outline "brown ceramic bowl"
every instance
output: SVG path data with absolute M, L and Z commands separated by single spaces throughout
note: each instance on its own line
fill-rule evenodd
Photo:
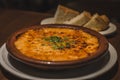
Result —
M 17 31 L 10 36 L 6 43 L 6 47 L 11 57 L 15 59 L 16 60 L 31 66 L 37 68 L 41 69 L 45 69 L 49 70 L 50 69 L 55 70 L 68 69 L 73 68 L 80 67 L 84 65 L 86 65 L 90 63 L 104 55 L 108 50 L 108 42 L 104 36 L 95 31 L 88 29 L 84 27 L 70 25 L 58 24 L 49 24 L 45 25 L 37 25 L 25 28 Z M 95 55 L 82 59 L 78 60 L 64 61 L 46 61 L 33 59 L 25 56 L 15 47 L 14 43 L 19 35 L 20 35 L 26 31 L 30 29 L 40 29 L 44 27 L 50 27 L 59 28 L 57 27 L 64 28 L 68 28 L 77 29 L 77 30 L 81 29 L 86 32 L 97 37 L 99 41 L 99 46 L 97 50 Z

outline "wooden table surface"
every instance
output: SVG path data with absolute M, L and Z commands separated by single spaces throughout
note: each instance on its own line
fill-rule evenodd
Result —
M 15 31 L 26 26 L 27 26 L 39 23 L 41 20 L 45 18 L 50 16 L 50 15 L 46 13 L 30 12 L 26 11 L 12 10 L 8 10 L 0 9 L 0 46 L 2 46 L 6 41 L 9 35 Z M 94 79 L 95 80 L 120 80 L 120 25 L 119 23 L 115 23 L 117 27 L 117 31 L 113 34 L 109 36 L 107 36 L 108 41 L 115 47 L 118 53 L 118 61 L 113 68 L 104 74 Z M 22 80 L 20 79 L 17 77 L 16 77 L 7 71 L 5 70 L 4 69 L 1 65 L 0 68 L 0 80 Z

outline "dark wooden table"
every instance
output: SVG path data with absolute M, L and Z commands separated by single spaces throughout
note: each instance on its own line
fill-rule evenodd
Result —
M 26 26 L 33 25 L 33 24 L 37 24 L 43 19 L 50 16 L 50 14 L 41 13 L 35 12 L 22 11 L 16 10 L 8 10 L 0 9 L 0 46 L 2 46 L 6 41 L 9 35 L 15 31 Z M 113 34 L 107 37 L 108 41 L 115 47 L 118 53 L 118 61 L 113 68 L 104 74 L 100 76 L 93 80 L 120 80 L 120 25 L 119 23 L 115 23 L 117 27 L 117 29 L 116 33 Z M 18 80 L 20 79 L 16 77 L 10 73 L 0 66 L 0 80 Z

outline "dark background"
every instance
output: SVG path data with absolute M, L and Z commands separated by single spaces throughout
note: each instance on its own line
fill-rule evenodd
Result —
M 59 4 L 63 5 L 67 7 L 69 7 L 76 10 L 80 11 L 80 12 L 85 10 L 89 11 L 94 14 L 94 13 L 105 14 L 109 17 L 110 17 L 111 20 L 120 22 L 120 0 L 0 0 L 0 8 L 11 9 L 25 10 L 30 11 L 43 12 L 43 13 L 45 12 L 54 13 L 56 9 Z

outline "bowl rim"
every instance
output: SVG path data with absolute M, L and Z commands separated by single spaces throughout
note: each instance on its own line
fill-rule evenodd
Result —
M 98 58 L 108 51 L 108 42 L 106 38 L 104 36 L 97 32 L 93 30 L 80 26 L 71 25 L 61 24 L 46 24 L 42 25 L 35 25 L 23 28 L 18 30 L 9 36 L 9 37 L 6 43 L 6 47 L 10 55 L 11 56 L 17 60 L 22 62 L 24 63 L 28 63 L 37 65 L 41 65 L 54 66 L 70 65 L 74 65 L 79 64 L 89 63 L 90 61 L 94 61 L 93 60 Z M 16 39 L 16 37 L 17 37 L 21 34 L 30 29 L 36 29 L 47 28 L 51 28 L 49 27 L 54 28 L 69 28 L 78 30 L 81 29 L 86 32 L 92 35 L 97 37 L 99 41 L 100 45 L 99 43 L 99 47 L 98 49 L 95 53 L 95 55 L 85 58 L 81 59 L 74 60 L 68 61 L 51 61 L 39 60 L 30 58 L 24 55 L 18 50 L 16 48 L 14 44 L 13 44 Z

